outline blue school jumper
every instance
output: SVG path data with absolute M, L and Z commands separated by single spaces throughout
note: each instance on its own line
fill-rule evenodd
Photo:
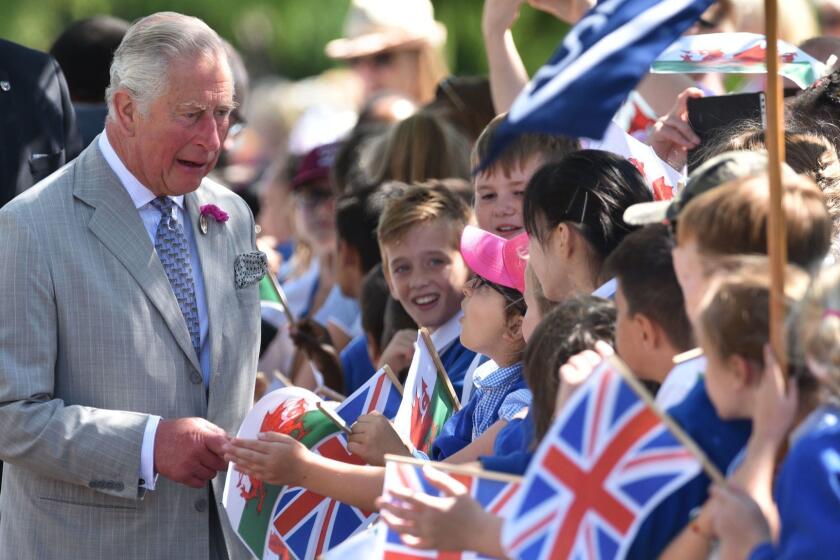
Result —
M 523 396 L 527 391 L 527 386 L 522 375 L 522 364 L 518 363 L 512 366 L 495 370 L 485 378 L 485 388 L 478 384 L 469 402 L 449 419 L 432 445 L 429 455 L 434 461 L 441 461 L 459 451 L 468 445 L 499 419 L 509 419 L 520 410 L 530 404 L 530 393 L 523 400 Z
M 340 353 L 340 360 L 343 372 L 344 380 L 344 388 L 345 394 L 350 395 L 354 392 L 372 377 L 375 372 L 375 366 L 371 363 L 367 347 L 367 338 L 365 334 L 361 334 L 353 339 Z
M 813 412 L 794 435 L 794 442 L 780 470 L 775 486 L 774 494 L 780 515 L 781 529 L 778 549 L 768 542 L 756 547 L 750 556 L 750 560 L 823 558 L 837 558 L 840 550 L 840 408 L 833 406 L 824 406 Z
M 477 353 L 468 349 L 461 344 L 460 338 L 455 338 L 440 354 L 441 361 L 453 386 L 456 395 L 462 395 L 464 381 L 466 374 Z
M 532 443 L 534 432 L 532 409 L 529 409 L 528 413 L 523 419 L 513 419 L 499 432 L 494 443 L 493 455 L 480 457 L 479 461 L 484 469 L 523 476 L 533 456 Z
M 751 422 L 742 420 L 734 421 L 725 421 L 719 418 L 706 391 L 702 377 L 681 403 L 667 410 L 672 417 L 699 446 L 721 472 L 726 472 L 730 464 L 747 443 L 751 430 Z M 658 557 L 678 534 L 688 526 L 690 513 L 706 501 L 711 480 L 702 472 L 668 496 L 645 518 L 636 534 L 626 558 L 645 560 Z

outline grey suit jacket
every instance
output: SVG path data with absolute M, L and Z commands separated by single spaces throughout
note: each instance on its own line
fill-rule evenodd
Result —
M 184 199 L 195 233 L 207 296 L 212 363 L 208 399 L 201 381 L 200 366 L 175 297 L 136 208 L 94 142 L 77 159 L 0 209 L 0 459 L 7 462 L 0 498 L 0 558 L 207 559 L 210 554 L 208 510 L 209 488 L 196 490 L 159 478 L 155 491 L 143 493 L 139 487 L 140 452 L 148 414 L 169 418 L 200 416 L 234 434 L 252 401 L 259 340 L 260 317 L 257 284 L 237 290 L 234 281 L 235 256 L 255 250 L 254 219 L 243 201 L 228 190 L 208 180 Z M 226 224 L 210 220 L 207 234 L 198 231 L 200 205 L 214 203 L 231 215 Z M 226 543 L 232 558 L 248 557 L 221 511 Z M 221 475 L 212 481 L 215 498 L 220 501 L 224 479 Z

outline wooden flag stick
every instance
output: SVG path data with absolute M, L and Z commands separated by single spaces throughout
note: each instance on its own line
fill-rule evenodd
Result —
M 784 281 L 787 256 L 786 230 L 783 207 L 782 164 L 785 158 L 783 99 L 781 78 L 779 74 L 778 35 L 778 11 L 777 0 L 764 0 L 765 12 L 767 84 L 767 122 L 765 139 L 768 155 L 769 200 L 770 204 L 767 228 L 768 246 L 768 253 L 771 269 L 770 316 L 770 342 L 782 370 L 787 375 L 788 367 L 787 352 L 784 333 L 785 314 L 784 299 Z
M 281 372 L 279 370 L 275 370 L 273 375 L 277 379 L 287 387 L 295 387 L 294 383 L 286 376 Z
M 429 466 L 449 474 L 472 476 L 478 476 L 482 478 L 512 483 L 522 483 L 523 477 L 508 474 L 499 472 L 486 470 L 473 466 L 427 461 L 400 455 L 386 454 L 384 458 L 386 462 L 394 462 L 410 464 L 420 466 Z
M 321 401 L 316 402 L 316 407 L 334 424 L 346 434 L 350 435 L 352 432 L 343 419 Z
M 682 444 L 697 458 L 704 470 L 714 483 L 721 484 L 725 483 L 725 478 L 718 468 L 708 458 L 705 453 L 687 433 L 666 413 L 657 405 L 649 392 L 629 369 L 619 357 L 615 356 L 605 358 L 621 375 L 639 397 L 649 406 L 676 438 Z
M 290 308 L 284 291 L 275 276 L 270 271 L 266 274 L 270 281 L 272 287 L 278 299 L 283 312 L 287 319 L 289 326 L 293 325 L 295 322 L 295 318 Z
M 385 375 L 387 376 L 401 396 L 403 393 L 403 387 L 397 376 L 389 365 L 385 364 L 383 367 Z
M 324 385 L 315 388 L 314 392 L 335 401 L 339 402 L 343 402 L 347 397 L 330 388 Z
M 435 348 L 429 332 L 425 327 L 421 327 L 419 331 L 436 368 L 438 376 L 446 389 L 454 405 L 454 410 L 458 411 L 461 407 L 460 403 L 438 353 Z

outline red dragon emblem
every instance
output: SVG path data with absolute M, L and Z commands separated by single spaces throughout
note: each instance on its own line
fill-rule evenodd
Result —
M 302 439 L 307 433 L 302 419 L 307 410 L 307 402 L 303 399 L 288 399 L 280 404 L 274 410 L 267 413 L 264 417 L 260 427 L 260 433 L 269 432 L 274 432 L 288 435 L 298 440 Z M 248 477 L 238 470 L 239 476 L 237 486 L 243 499 L 247 502 L 257 498 L 257 514 L 262 513 L 266 493 L 263 481 Z M 245 481 L 246 477 L 248 481 L 247 487 Z

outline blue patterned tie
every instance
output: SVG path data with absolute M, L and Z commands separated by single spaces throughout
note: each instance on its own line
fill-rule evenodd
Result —
M 182 225 L 175 218 L 173 214 L 175 204 L 169 197 L 160 197 L 150 202 L 162 215 L 155 236 L 155 248 L 177 300 L 188 329 L 192 344 L 198 357 L 200 348 L 199 319 L 188 242 Z

